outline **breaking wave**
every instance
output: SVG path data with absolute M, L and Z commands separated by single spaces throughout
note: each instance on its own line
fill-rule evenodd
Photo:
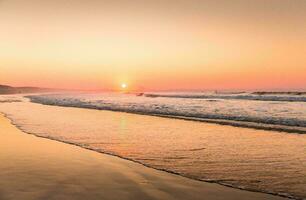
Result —
M 52 95 L 28 96 L 32 102 L 50 105 L 74 107 L 103 110 L 117 111 L 140 114 L 147 115 L 152 115 L 198 121 L 217 123 L 227 125 L 273 130 L 289 132 L 306 133 L 306 107 L 304 102 L 277 102 L 265 100 L 266 101 L 248 101 L 239 97 L 236 100 L 223 98 L 222 95 L 214 99 L 195 99 L 190 97 L 176 98 L 149 98 L 146 96 L 137 97 L 133 95 L 89 95 Z

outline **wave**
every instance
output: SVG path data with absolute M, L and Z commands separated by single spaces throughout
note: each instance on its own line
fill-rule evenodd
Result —
M 115 111 L 155 116 L 188 120 L 221 124 L 222 125 L 230 125 L 234 126 L 252 128 L 268 130 L 272 130 L 305 134 L 306 132 L 306 122 L 304 119 L 290 118 L 282 118 L 269 115 L 261 116 L 257 114 L 243 114 L 242 112 L 237 114 L 227 113 L 220 113 L 198 112 L 192 108 L 188 107 L 187 108 L 177 107 L 176 105 L 164 104 L 143 105 L 138 102 L 134 103 L 126 103 L 110 102 L 101 100 L 91 101 L 79 98 L 70 98 L 58 96 L 46 95 L 44 96 L 27 96 L 32 102 L 47 105 L 84 108 L 91 109 Z
M 299 94 L 294 94 L 290 93 L 286 94 L 278 93 L 260 93 L 240 94 L 241 93 L 235 94 L 184 94 L 165 94 L 145 93 L 147 94 L 142 94 L 146 97 L 155 98 L 159 97 L 166 98 L 182 98 L 203 99 L 230 99 L 247 100 L 268 101 L 276 101 L 297 102 L 306 102 L 306 96 L 303 95 L 303 93 Z M 302 95 L 304 96 L 299 96 Z

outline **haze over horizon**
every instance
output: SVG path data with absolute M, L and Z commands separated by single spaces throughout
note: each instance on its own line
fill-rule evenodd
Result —
M 116 90 L 125 82 L 130 90 L 144 89 L 153 90 L 278 90 L 306 90 L 306 84 L 306 12 L 306 1 L 302 0 L 259 0 L 255 1 L 247 0 L 188 0 L 149 1 L 109 0 L 44 0 L 0 0 L 0 84 L 16 86 L 31 86 L 55 88 L 97 90 L 102 89 Z

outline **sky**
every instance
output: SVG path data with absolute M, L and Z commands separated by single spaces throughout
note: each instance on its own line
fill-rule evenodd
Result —
M 130 90 L 306 90 L 306 0 L 135 0 L 0 0 L 0 83 L 16 86 L 34 86 L 56 88 L 99 90 L 118 89 L 125 82 Z

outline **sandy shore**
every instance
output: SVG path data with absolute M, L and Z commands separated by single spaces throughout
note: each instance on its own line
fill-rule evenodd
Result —
M 98 153 L 75 146 L 38 137 L 24 133 L 11 124 L 9 120 L 0 114 L 0 200 L 17 200 L 54 199 L 58 200 L 65 199 L 101 199 L 105 200 L 110 199 L 122 200 L 127 199 L 139 199 L 143 200 L 150 199 L 185 199 L 183 200 L 209 199 L 214 200 L 229 199 L 284 199 L 280 197 L 264 194 L 233 189 L 214 184 L 196 181 L 164 172 L 148 168 L 136 163 L 115 157 Z

